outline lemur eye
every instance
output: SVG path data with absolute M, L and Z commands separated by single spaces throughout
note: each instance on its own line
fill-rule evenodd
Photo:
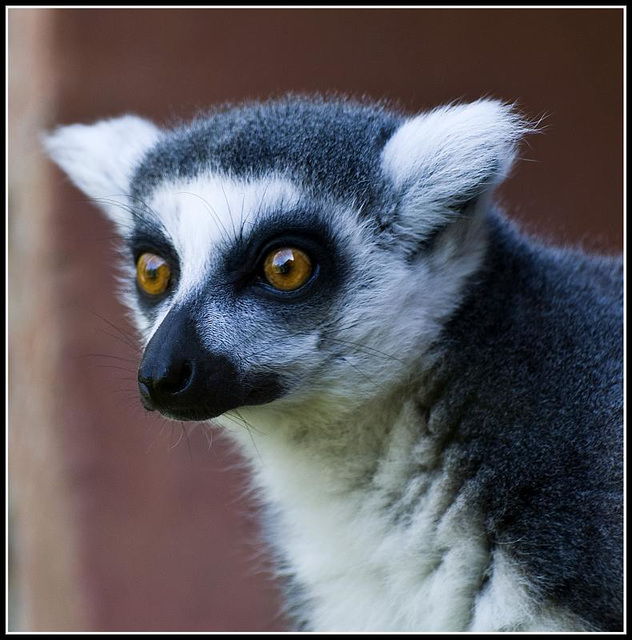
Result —
M 283 247 L 271 251 L 267 256 L 264 262 L 263 270 L 265 278 L 270 285 L 279 290 L 284 291 L 292 291 L 297 289 L 306 283 L 312 273 L 312 263 L 309 257 L 306 253 L 299 249 L 291 247 Z
M 165 292 L 170 284 L 171 274 L 170 268 L 166 260 L 160 256 L 152 253 L 144 253 L 137 259 L 137 281 L 141 289 L 146 293 L 150 295 L 159 295 Z

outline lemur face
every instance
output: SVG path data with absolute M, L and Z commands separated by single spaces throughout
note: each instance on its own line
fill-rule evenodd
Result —
M 258 178 L 238 179 L 215 175 L 162 183 L 135 211 L 133 230 L 126 241 L 130 265 L 135 265 L 136 273 L 129 276 L 126 298 L 133 308 L 146 345 L 138 376 L 143 405 L 176 419 L 209 419 L 232 409 L 323 392 L 348 368 L 356 366 L 357 356 L 345 342 L 354 339 L 344 325 L 357 323 L 350 308 L 352 299 L 363 298 L 362 288 L 375 291 L 376 268 L 364 249 L 371 237 L 371 229 L 337 223 L 335 219 L 353 215 L 336 202 L 312 198 L 291 181 L 271 175 Z
M 508 171 L 515 142 L 526 128 L 508 107 L 492 101 L 449 107 L 408 119 L 377 106 L 291 98 L 277 102 L 238 107 L 218 112 L 171 131 L 160 130 L 144 120 L 130 116 L 86 126 L 63 127 L 46 140 L 47 149 L 80 188 L 97 201 L 115 223 L 124 241 L 124 299 L 132 310 L 145 345 L 138 373 L 139 394 L 145 407 L 179 420 L 204 420 L 247 406 L 289 408 L 311 402 L 341 411 L 409 376 L 409 368 L 440 331 L 441 323 L 458 302 L 462 281 L 479 263 L 484 245 L 476 215 L 480 200 Z

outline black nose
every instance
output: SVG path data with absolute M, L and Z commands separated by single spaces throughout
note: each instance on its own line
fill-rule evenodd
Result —
M 144 407 L 149 410 L 162 407 L 170 407 L 177 403 L 177 395 L 185 394 L 187 389 L 192 385 L 194 378 L 193 364 L 187 359 L 174 357 L 168 360 L 144 358 L 138 373 L 139 390 Z
M 283 390 L 276 376 L 267 369 L 258 375 L 241 369 L 227 356 L 211 351 L 200 338 L 193 319 L 200 316 L 200 309 L 185 306 L 172 308 L 147 344 L 138 373 L 138 383 L 141 400 L 146 409 L 158 411 L 167 417 L 182 420 L 207 420 L 244 405 L 261 404 L 272 401 L 281 395 Z
M 196 315 L 196 310 L 186 306 L 172 309 L 166 316 L 147 345 L 138 373 L 138 382 L 142 405 L 149 410 L 156 410 L 168 417 L 183 420 L 206 420 L 244 404 L 244 397 L 249 388 L 245 388 L 243 377 L 230 360 L 224 356 L 210 352 L 200 338 L 193 319 Z

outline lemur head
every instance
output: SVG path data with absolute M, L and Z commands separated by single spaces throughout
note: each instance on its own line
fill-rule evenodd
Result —
M 478 267 L 485 244 L 483 218 L 490 192 L 508 173 L 517 141 L 527 128 L 511 107 L 492 100 L 449 106 L 409 117 L 380 106 L 339 100 L 289 97 L 281 100 L 222 109 L 169 131 L 134 116 L 60 128 L 44 140 L 50 155 L 114 222 L 124 242 L 124 294 L 145 344 L 137 376 L 143 405 L 176 419 L 203 420 L 243 407 L 282 411 L 312 406 L 317 413 L 346 410 L 405 381 L 441 331 L 441 325 L 458 304 L 465 279 Z

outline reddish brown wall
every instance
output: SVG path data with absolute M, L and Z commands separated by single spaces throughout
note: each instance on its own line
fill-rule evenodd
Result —
M 132 111 L 166 124 L 215 103 L 287 91 L 336 91 L 395 99 L 412 111 L 457 98 L 467 100 L 486 95 L 517 101 L 531 118 L 547 114 L 545 134 L 532 137 L 510 181 L 501 188 L 499 197 L 512 216 L 551 238 L 610 251 L 620 250 L 622 243 L 622 10 L 211 10 L 90 10 L 50 10 L 51 50 L 57 72 L 54 90 L 41 97 L 52 104 L 46 124 L 84 122 Z M 84 628 L 103 630 L 240 630 L 285 628 L 272 581 L 253 570 L 259 563 L 252 504 L 240 498 L 246 475 L 234 467 L 236 460 L 215 432 L 211 448 L 201 427 L 188 433 L 143 412 L 136 398 L 134 379 L 135 353 L 121 333 L 131 331 L 114 297 L 112 229 L 56 169 L 52 172 L 52 281 L 55 303 L 48 311 L 61 323 L 56 374 L 64 389 L 57 397 L 53 428 L 59 447 L 73 530 L 76 534 L 77 589 L 83 601 Z M 29 596 L 38 628 L 54 627 L 51 617 L 37 616 L 38 603 L 48 597 L 43 585 L 33 584 Z M 16 536 L 32 521 L 17 501 Z M 36 545 L 35 541 L 21 551 L 25 559 Z M 87 356 L 96 352 L 130 360 Z M 15 483 L 25 474 L 17 470 Z

